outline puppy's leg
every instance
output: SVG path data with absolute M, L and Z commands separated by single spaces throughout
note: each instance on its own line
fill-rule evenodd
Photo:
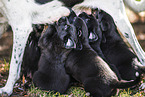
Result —
M 11 94 L 13 90 L 13 87 L 16 81 L 19 79 L 20 75 L 21 64 L 24 50 L 26 42 L 30 32 L 31 32 L 32 29 L 31 24 L 31 22 L 30 24 L 27 20 L 24 22 L 18 23 L 21 25 L 11 25 L 13 30 L 13 49 L 10 65 L 10 67 L 8 79 L 6 84 L 5 87 L 1 88 L 0 89 L 0 94 L 3 93 L 7 93 L 8 95 L 12 95 Z

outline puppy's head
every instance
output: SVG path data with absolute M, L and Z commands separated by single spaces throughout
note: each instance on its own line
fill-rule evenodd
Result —
M 48 25 L 48 27 L 45 33 L 40 37 L 39 41 L 39 45 L 43 51 L 43 49 L 51 50 L 54 49 L 52 50 L 57 50 L 58 52 L 58 49 L 69 49 L 76 48 L 76 44 L 78 40 L 77 39 L 76 27 L 75 29 L 74 25 L 70 24 L 67 18 L 65 17 L 61 17 L 63 18 L 60 18 L 58 22 L 52 25 Z
M 87 43 L 88 45 L 88 29 L 86 24 L 83 19 L 79 18 L 81 17 L 76 17 L 74 23 L 73 23 L 75 26 L 77 30 L 77 34 L 79 38 L 82 43 L 82 44 Z
M 102 10 L 101 11 L 97 11 L 95 15 L 98 20 L 100 24 L 101 30 L 102 30 L 104 35 L 106 36 L 110 35 L 109 36 L 113 34 L 114 35 L 116 34 L 113 32 L 118 32 L 117 29 L 117 28 L 112 17 L 108 14 Z
M 76 49 L 80 47 L 76 44 L 78 44 L 78 39 L 76 31 L 76 27 L 72 24 L 71 25 L 67 17 L 63 17 L 61 18 L 60 18 L 56 25 L 56 27 L 58 35 L 63 42 L 64 43 L 64 47 L 67 49 L 72 49 L 72 48 Z
M 94 42 L 98 40 L 99 38 L 100 40 L 102 36 L 101 35 L 102 33 L 100 29 L 99 24 L 97 21 L 97 20 L 94 16 L 86 14 L 85 12 L 82 13 L 78 16 L 80 17 L 84 20 L 87 25 L 88 29 L 88 31 L 89 35 L 88 33 L 89 42 Z

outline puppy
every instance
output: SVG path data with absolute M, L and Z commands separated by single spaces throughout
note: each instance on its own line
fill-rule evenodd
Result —
M 103 33 L 104 39 L 101 39 L 106 41 L 101 42 L 101 44 L 100 46 L 103 53 L 108 62 L 114 64 L 117 68 L 120 74 L 122 79 L 127 80 L 135 80 L 138 75 L 139 74 L 145 71 L 145 66 L 142 65 L 138 62 L 137 57 L 135 54 L 130 51 L 128 47 L 120 36 L 118 32 L 114 22 L 111 16 L 103 11 L 98 12 L 100 13 L 96 12 L 96 16 L 98 17 L 98 21 L 100 21 L 100 26 L 102 30 L 102 31 L 95 33 Z M 93 45 L 91 43 L 92 48 L 96 51 Z
M 77 31 L 79 31 L 78 35 L 79 35 L 81 42 L 83 46 L 82 50 L 78 50 L 74 49 L 69 53 L 67 58 L 66 60 L 65 69 L 66 67 L 66 72 L 74 77 L 77 81 L 81 82 L 84 86 L 85 91 L 90 93 L 92 96 L 97 97 L 111 96 L 112 92 L 116 90 L 116 88 L 126 88 L 134 85 L 141 80 L 140 79 L 139 77 L 137 80 L 133 81 L 126 82 L 118 81 L 118 78 L 115 73 L 111 70 L 106 62 L 100 57 L 98 55 L 91 47 L 89 44 L 88 38 L 88 34 L 87 27 L 85 23 L 81 18 L 77 17 L 75 20 L 74 24 L 76 27 Z
M 74 26 L 70 24 L 67 18 L 66 17 L 62 17 L 55 26 L 53 25 L 49 25 L 46 31 L 42 37 L 40 37 L 39 44 L 40 48 L 42 49 L 40 59 L 38 65 L 38 70 L 34 73 L 33 77 L 33 81 L 34 85 L 39 87 L 40 89 L 58 91 L 56 92 L 64 93 L 67 89 L 69 85 L 70 79 L 69 75 L 66 72 L 64 66 L 67 55 L 71 50 L 72 48 L 76 48 L 77 39 L 76 30 Z
M 22 64 L 22 73 L 23 73 L 25 77 L 30 77 L 28 78 L 32 79 L 32 76 L 34 72 L 38 69 L 38 63 L 41 53 L 41 51 L 39 47 L 38 46 L 38 42 L 42 32 L 44 28 L 44 25 L 33 25 L 33 33 L 32 31 L 30 35 L 29 35 L 27 43 L 25 48 Z
M 89 43 L 92 48 L 96 51 L 101 58 L 103 58 L 103 60 L 105 60 L 111 69 L 115 72 L 118 77 L 119 80 L 121 80 L 121 76 L 120 76 L 119 72 L 114 64 L 109 63 L 106 59 L 100 47 L 102 41 L 107 41 L 102 39 L 104 39 L 102 33 L 99 23 L 98 18 L 94 17 L 93 15 L 89 15 L 84 12 L 80 14 L 79 17 L 81 17 L 85 22 L 88 28 L 88 33 Z

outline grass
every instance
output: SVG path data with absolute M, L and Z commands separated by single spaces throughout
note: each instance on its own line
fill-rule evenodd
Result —
M 87 94 L 82 87 L 72 87 L 68 90 L 66 94 L 62 95 L 61 94 L 57 92 L 57 93 L 52 92 L 54 91 L 44 91 L 37 88 L 33 86 L 34 87 L 30 87 L 32 88 L 28 90 L 28 94 L 29 96 L 38 97 L 36 96 L 45 97 L 57 97 L 55 96 L 60 97 L 90 97 L 88 96 L 87 95 Z M 120 89 L 118 94 L 117 94 L 114 96 L 111 97 L 145 97 L 145 94 L 143 90 L 129 90 L 131 89 L 126 90 L 122 90 Z
M 47 91 L 41 90 L 36 87 L 32 84 L 30 88 L 31 89 L 26 90 L 26 93 L 23 95 L 22 96 L 37 97 L 88 97 L 90 96 L 86 96 L 89 94 L 85 92 L 83 87 L 76 87 L 72 86 L 66 93 L 67 94 L 61 94 L 57 92 L 51 91 Z M 142 89 L 136 88 L 132 90 L 129 89 L 125 90 L 120 89 L 118 93 L 114 96 L 111 97 L 145 97 L 145 89 Z M 8 72 L 9 66 L 9 64 L 4 61 L 5 65 L 2 65 L 0 68 L 1 73 L 4 72 Z M 14 94 L 16 94 L 21 96 L 21 95 L 23 91 L 19 92 Z M 142 80 L 142 83 L 145 82 L 145 80 Z M 14 91 L 17 91 L 17 89 L 14 89 Z M 6 78 L 8 77 L 3 77 Z
M 60 97 L 87 97 L 86 94 L 86 93 L 82 87 L 72 87 L 65 93 L 67 94 L 61 94 L 58 92 L 51 91 L 47 91 L 41 90 L 37 88 L 33 85 L 28 91 L 28 96 L 33 97 L 38 97 L 36 96 L 45 97 L 57 97 L 55 96 Z

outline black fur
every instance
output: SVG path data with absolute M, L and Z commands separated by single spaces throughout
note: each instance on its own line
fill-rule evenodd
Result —
M 107 61 L 100 47 L 101 43 L 103 38 L 101 29 L 99 23 L 98 17 L 94 17 L 93 15 L 89 15 L 84 12 L 80 14 L 79 17 L 80 17 L 84 20 L 87 25 L 88 29 L 88 31 L 89 35 L 88 33 L 89 42 L 90 46 L 96 51 L 101 58 L 107 62 L 107 64 L 109 64 L 110 68 L 115 72 L 118 77 L 119 80 L 121 80 L 121 78 L 119 72 L 114 64 L 112 64 Z M 91 40 L 90 37 L 91 33 L 92 35 Z
M 78 34 L 83 45 L 83 46 L 82 50 L 77 50 L 73 49 L 69 54 L 66 61 L 65 67 L 68 74 L 72 75 L 75 79 L 83 84 L 86 92 L 90 92 L 91 95 L 95 97 L 99 97 L 110 96 L 112 92 L 112 90 L 114 90 L 117 88 L 124 88 L 132 86 L 137 82 L 140 81 L 140 78 L 135 81 L 126 82 L 118 81 L 118 79 L 114 72 L 110 69 L 107 63 L 100 57 L 98 55 L 94 50 L 90 47 L 88 39 L 88 35 L 87 26 L 86 26 L 84 21 L 80 18 L 76 18 L 74 24 L 75 25 L 77 29 L 81 30 L 82 34 L 80 35 Z
M 38 46 L 38 42 L 41 35 L 42 30 L 43 32 L 44 26 L 45 25 L 33 25 L 33 32 L 31 32 L 28 38 L 28 40 L 25 48 L 22 64 L 22 71 L 25 77 L 29 77 L 31 79 L 33 75 L 33 74 L 38 68 L 38 63 L 41 53 L 41 51 L 39 47 Z
M 68 74 L 66 74 L 64 66 L 67 55 L 71 50 L 72 48 L 76 48 L 77 37 L 76 36 L 76 30 L 74 26 L 69 23 L 66 17 L 62 17 L 55 26 L 53 25 L 49 25 L 46 31 L 39 41 L 39 45 L 42 50 L 42 51 L 38 66 L 39 66 L 38 71 L 35 72 L 33 77 L 33 81 L 35 85 L 39 87 L 41 89 L 49 90 L 53 90 L 58 92 L 63 93 L 67 90 L 68 86 L 69 86 L 70 78 Z M 70 42 L 71 40 L 70 44 L 67 44 L 69 40 Z
M 134 58 L 137 58 L 137 56 L 128 49 L 128 47 L 120 36 L 117 30 L 117 27 L 116 27 L 112 17 L 108 14 L 103 11 L 101 11 L 98 13 L 97 11 L 96 15 L 98 18 L 100 22 L 100 26 L 102 30 L 102 32 L 99 33 L 101 33 L 103 32 L 103 35 L 105 39 L 102 40 L 106 40 L 105 42 L 101 42 L 101 46 L 100 46 L 104 55 L 107 60 L 108 61 L 116 66 L 119 71 L 120 74 L 122 79 L 127 80 L 135 80 L 136 78 L 136 77 L 135 73 L 137 72 L 141 74 L 141 69 L 143 70 L 145 67 L 143 66 L 136 66 L 137 68 L 136 67 L 135 69 L 135 64 L 132 64 Z

